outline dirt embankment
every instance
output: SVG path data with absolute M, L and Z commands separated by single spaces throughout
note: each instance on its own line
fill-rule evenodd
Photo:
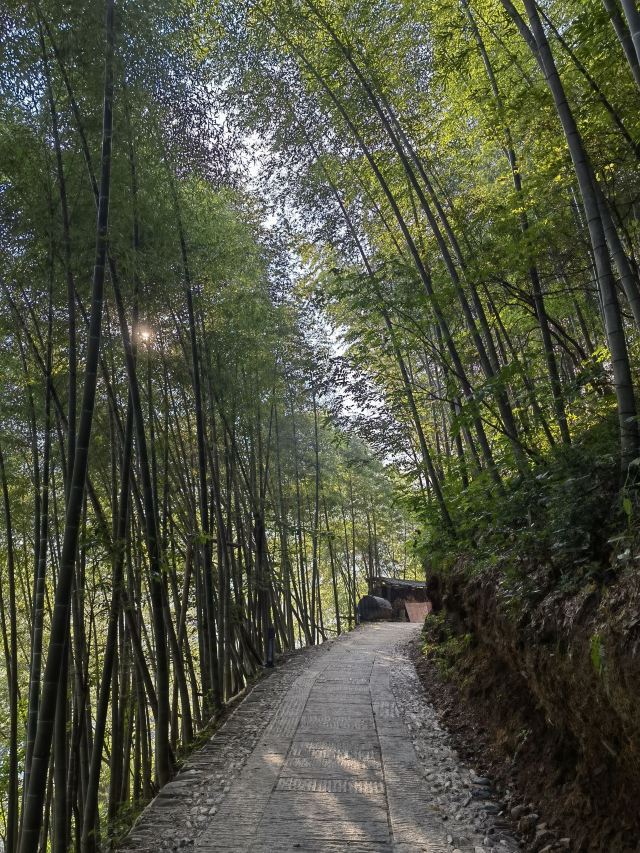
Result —
M 518 590 L 495 575 L 470 578 L 466 572 L 455 572 L 441 585 L 443 611 L 427 622 L 425 654 L 418 663 L 419 671 L 460 749 L 503 786 L 507 808 L 514 814 L 529 850 L 556 849 L 557 840 L 571 838 L 570 850 L 624 853 L 640 850 L 640 573 L 632 567 L 608 585 L 589 584 L 577 593 L 546 589 L 533 574 Z M 548 828 L 554 830 L 551 847 L 542 843 Z

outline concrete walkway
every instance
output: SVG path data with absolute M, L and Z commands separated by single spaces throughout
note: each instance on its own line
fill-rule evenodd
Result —
M 195 846 L 202 853 L 225 851 L 236 853 L 268 853 L 303 850 L 318 853 L 368 853 L 451 850 L 436 815 L 429 812 L 422 790 L 422 774 L 406 726 L 401 720 L 389 685 L 394 645 L 417 634 L 420 627 L 403 623 L 374 624 L 344 637 L 296 679 L 219 810 Z
M 422 690 L 406 650 L 408 642 L 419 637 L 420 625 L 405 623 L 381 623 L 365 626 L 326 645 L 304 650 L 258 684 L 232 716 L 144 812 L 120 850 L 156 853 L 160 849 L 192 851 L 196 853 L 283 853 L 296 850 L 311 853 L 483 853 L 495 848 L 508 853 L 517 847 L 491 815 L 501 812 L 486 788 L 487 783 L 463 765 L 450 747 Z

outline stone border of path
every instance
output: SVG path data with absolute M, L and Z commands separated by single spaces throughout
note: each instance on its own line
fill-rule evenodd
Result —
M 302 649 L 293 653 L 273 670 L 266 673 L 252 686 L 223 723 L 203 746 L 191 753 L 175 778 L 161 789 L 157 795 L 143 810 L 117 849 L 123 853 L 155 853 L 159 850 L 191 849 L 211 817 L 215 815 L 267 726 L 274 720 L 282 699 L 296 681 L 312 663 L 321 660 L 335 641 L 329 640 L 321 645 Z
M 431 704 L 417 673 L 412 658 L 416 639 L 397 646 L 394 655 L 394 663 L 390 673 L 390 687 L 421 766 L 431 808 L 437 812 L 446 829 L 448 847 L 454 853 L 469 850 L 479 853 L 488 853 L 493 850 L 508 853 L 519 849 L 520 845 L 514 834 L 504 806 L 493 793 L 490 780 L 479 775 L 460 758 L 447 731 L 440 725 L 435 707 Z

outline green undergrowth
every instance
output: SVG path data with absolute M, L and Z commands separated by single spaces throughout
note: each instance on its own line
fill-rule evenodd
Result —
M 473 639 L 471 634 L 455 634 L 447 620 L 444 613 L 429 614 L 425 622 L 422 633 L 422 653 L 435 663 L 442 677 L 446 680 L 450 680 L 458 670 L 461 661 L 471 647 Z
M 434 507 L 427 513 L 418 545 L 429 575 L 446 576 L 453 571 L 471 574 L 498 571 L 506 587 L 534 594 L 544 587 L 555 586 L 571 592 L 588 583 L 610 582 L 612 576 L 633 563 L 637 528 L 637 495 L 628 483 L 621 485 L 615 419 L 607 419 L 575 438 L 571 446 L 556 446 L 525 473 L 505 480 L 502 491 L 488 481 L 486 473 L 474 479 L 466 489 L 446 495 L 455 527 L 452 533 L 445 532 Z M 640 468 L 635 464 L 631 469 L 633 475 Z

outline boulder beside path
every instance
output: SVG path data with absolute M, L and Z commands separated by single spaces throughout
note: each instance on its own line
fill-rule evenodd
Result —
M 393 615 L 393 609 L 391 603 L 382 597 L 370 595 L 366 595 L 361 598 L 358 606 L 361 620 L 367 622 L 387 619 L 391 619 Z

